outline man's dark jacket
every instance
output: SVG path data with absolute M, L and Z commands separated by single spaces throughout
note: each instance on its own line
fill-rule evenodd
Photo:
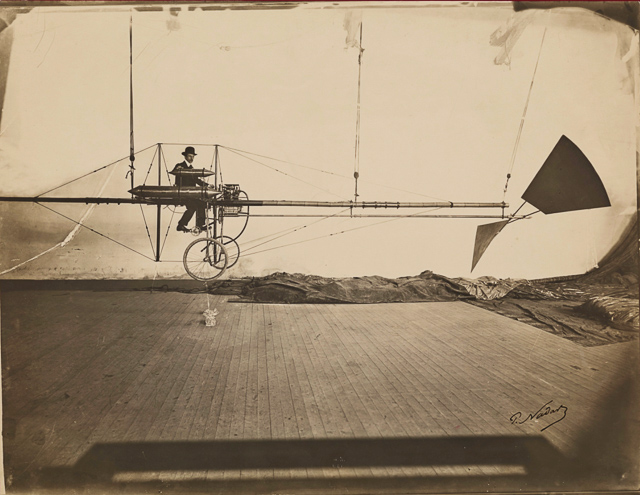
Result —
M 194 187 L 200 185 L 206 185 L 206 183 L 196 177 L 190 176 L 183 176 L 177 175 L 175 179 L 175 184 L 179 187 Z M 193 169 L 193 166 L 189 164 L 185 161 L 176 164 L 172 172 L 179 171 L 177 170 Z

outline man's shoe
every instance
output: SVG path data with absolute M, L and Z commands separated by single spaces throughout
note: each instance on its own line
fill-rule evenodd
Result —
M 190 231 L 186 226 L 178 224 L 176 230 L 179 231 L 184 232 L 188 232 Z

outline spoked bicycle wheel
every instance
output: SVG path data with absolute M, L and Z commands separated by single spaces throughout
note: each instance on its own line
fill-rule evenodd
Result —
M 188 274 L 194 279 L 202 281 L 207 281 L 215 279 L 221 276 L 225 271 L 229 263 L 229 258 L 227 250 L 223 244 L 217 240 L 212 238 L 202 238 L 194 241 L 187 246 L 183 258 L 184 267 Z

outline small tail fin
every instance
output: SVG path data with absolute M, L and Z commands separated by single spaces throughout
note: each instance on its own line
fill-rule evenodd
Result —
M 492 241 L 503 228 L 505 227 L 509 220 L 504 220 L 502 221 L 496 222 L 489 224 L 480 225 L 477 227 L 471 271 L 472 271 Z

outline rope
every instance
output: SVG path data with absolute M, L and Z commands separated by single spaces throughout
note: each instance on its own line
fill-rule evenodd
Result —
M 81 224 L 79 222 L 65 238 L 63 241 L 59 242 L 45 251 L 34 256 L 29 259 L 1 272 L 0 272 L 1 276 L 29 263 L 34 260 L 43 256 L 59 247 L 64 247 L 75 238 Z M 98 195 L 101 196 L 115 171 L 115 168 L 106 179 L 99 192 Z M 96 204 L 92 204 L 87 210 L 81 218 L 82 223 L 88 217 L 96 206 Z
M 239 153 L 243 153 L 249 155 L 251 155 L 271 160 L 278 162 L 287 164 L 302 168 L 304 168 L 312 170 L 330 175 L 336 176 L 342 178 L 349 178 L 348 176 L 331 172 L 321 169 L 309 166 L 307 166 L 284 160 L 268 156 L 247 151 L 220 145 L 220 147 L 229 151 L 235 151 Z
M 526 201 L 524 201 L 513 214 L 515 216 L 526 203 Z
M 158 265 L 155 265 L 154 276 L 153 281 L 152 279 L 151 292 L 152 294 L 154 289 L 156 279 L 158 274 Z
M 175 213 L 175 209 L 171 209 L 172 214 L 170 218 L 169 224 L 168 224 L 164 239 L 162 245 L 160 249 L 160 255 L 161 255 L 164 249 L 172 223 Z
M 519 218 L 514 220 L 519 220 L 527 218 L 535 214 L 540 213 L 540 210 L 537 210 L 529 214 L 523 216 Z
M 158 150 L 156 147 L 156 151 L 155 151 L 150 163 L 150 165 L 144 180 L 143 183 L 143 185 L 145 185 L 154 164 L 154 162 L 158 152 Z
M 160 155 L 167 177 L 168 183 L 171 184 L 171 177 L 167 166 L 166 159 L 163 148 L 161 143 L 157 143 L 160 150 Z
M 358 80 L 357 103 L 356 107 L 357 111 L 356 120 L 355 150 L 354 177 L 354 202 L 357 202 L 358 198 L 359 159 L 360 128 L 361 95 L 361 80 L 362 58 L 364 50 L 362 47 L 362 41 L 363 25 L 361 21 L 360 26 L 360 33 L 358 61 Z
M 297 229 L 299 227 L 289 227 L 289 228 L 270 234 L 260 237 L 251 240 L 246 242 L 245 245 L 248 244 L 272 237 L 290 231 Z M 252 248 L 257 247 L 259 246 L 254 246 L 250 248 L 245 248 L 248 249 L 254 249 Z M 339 214 L 335 214 L 334 216 L 335 216 Z M 327 217 L 323 217 L 323 219 L 325 218 Z
M 120 242 L 87 226 L 51 208 L 40 203 L 35 202 L 40 206 L 49 210 L 76 224 L 89 230 L 133 252 L 143 257 L 152 261 L 156 261 L 154 259 L 137 251 L 134 249 L 121 243 Z
M 344 212 L 348 210 L 346 209 L 333 215 L 326 216 L 314 222 L 304 225 L 290 228 L 285 230 L 283 234 L 251 247 L 244 250 L 245 255 L 249 251 L 250 251 L 258 247 L 269 243 L 303 229 L 320 222 L 339 214 Z M 262 238 L 270 237 L 271 236 L 266 236 Z M 255 241 L 249 241 L 254 243 Z
M 218 146 L 217 144 L 205 143 L 195 143 L 191 142 L 186 144 L 196 147 L 211 147 Z M 158 143 L 158 144 L 170 146 L 185 146 L 185 143 L 170 143 L 164 142 L 162 143 Z
M 230 151 L 248 160 L 252 161 L 261 165 L 284 175 L 288 177 L 303 183 L 317 189 L 328 193 L 338 197 L 344 200 L 345 198 L 333 192 L 326 189 L 321 188 L 314 184 L 303 180 L 289 174 L 283 171 L 259 161 L 252 158 L 246 156 L 236 151 L 226 148 Z
M 400 219 L 398 218 L 394 218 L 392 219 L 383 221 L 375 223 L 370 225 L 366 225 L 329 234 L 295 242 L 251 253 L 246 254 L 246 253 L 242 256 L 249 256 L 273 250 L 291 246 L 308 242 L 324 238 L 326 238 L 365 228 L 373 227 L 379 225 Z M 432 208 L 414 214 L 408 215 L 402 218 L 407 218 L 430 211 L 434 211 L 442 208 Z
M 53 188 L 37 195 L 36 198 L 42 196 L 58 189 L 72 183 L 88 176 L 92 174 L 119 163 L 126 159 L 126 156 L 99 168 L 74 179 L 73 179 Z M 136 153 L 139 154 L 149 149 L 156 145 L 152 145 Z
M 519 128 L 512 153 L 511 159 L 503 194 L 503 202 L 506 195 L 507 190 L 510 177 L 513 170 L 518 149 L 528 108 L 529 103 L 541 54 L 543 45 L 547 30 L 546 26 L 542 38 L 537 59 L 531 81 L 529 90 L 521 119 Z
M 220 156 L 218 151 L 218 147 L 216 147 L 214 152 L 214 156 L 213 158 L 217 164 L 217 168 L 219 176 L 220 184 L 224 184 L 224 180 L 223 179 L 221 161 Z
M 143 220 L 145 227 L 149 240 L 151 247 L 152 252 L 156 255 L 158 254 L 154 248 L 153 244 L 146 219 L 142 206 L 142 204 L 140 204 L 140 210 L 142 214 Z
M 346 175 L 340 174 L 309 166 L 299 164 L 247 151 L 220 145 L 223 148 L 229 151 L 241 153 L 260 157 L 294 166 L 311 170 L 346 179 L 350 179 L 350 177 Z M 393 187 L 388 185 L 368 180 L 365 180 L 361 182 L 374 185 L 396 191 L 403 192 L 426 198 L 435 199 L 441 201 L 449 201 L 443 198 L 433 196 L 415 192 L 400 188 Z M 240 155 L 246 158 L 246 156 Z

